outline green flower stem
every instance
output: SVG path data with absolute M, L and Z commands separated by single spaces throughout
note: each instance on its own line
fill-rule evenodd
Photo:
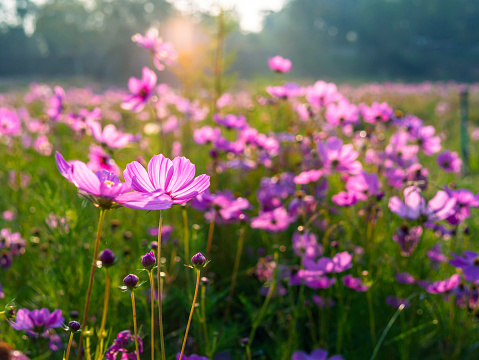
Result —
M 71 332 L 68 345 L 66 355 L 65 360 L 68 360 L 69 358 L 71 346 L 73 338 L 73 332 Z
M 100 359 L 103 353 L 103 348 L 105 335 L 104 335 L 108 310 L 109 303 L 110 289 L 110 282 L 111 284 L 109 270 L 110 269 L 106 268 L 106 275 L 105 294 L 103 312 L 101 325 L 99 333 L 100 341 L 98 355 L 94 357 L 98 358 L 96 359 Z
M 90 302 L 93 283 L 97 260 L 99 246 L 104 219 L 105 214 L 106 210 L 101 208 L 100 213 L 96 241 L 95 245 L 94 256 L 92 264 L 91 269 L 89 284 L 83 317 L 81 333 L 80 336 L 78 353 L 77 360 L 80 360 L 82 356 L 82 352 L 84 332 L 86 326 L 89 306 Z
M 137 360 L 140 360 L 139 346 L 138 343 L 137 326 L 136 315 L 135 298 L 134 295 L 134 291 L 131 291 L 131 299 L 132 303 L 133 319 L 134 326 L 135 342 L 136 354 Z
M 149 270 L 150 287 L 151 291 L 151 343 L 151 359 L 154 360 L 154 350 L 155 346 L 154 337 L 154 330 L 155 326 L 154 319 L 154 314 L 155 294 L 155 285 L 154 281 L 153 270 Z
M 186 343 L 189 330 L 193 314 L 195 309 L 195 305 L 198 292 L 199 285 L 200 279 L 200 270 L 196 269 L 197 275 L 197 277 L 195 291 L 189 317 L 185 334 L 179 360 L 182 360 Z

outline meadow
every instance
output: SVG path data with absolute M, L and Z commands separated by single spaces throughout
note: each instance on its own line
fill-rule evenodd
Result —
M 271 85 L 218 94 L 208 88 L 186 93 L 157 82 L 157 74 L 175 63 L 175 51 L 149 32 L 133 38 L 140 50 L 152 53 L 151 67 L 139 68 L 124 89 L 95 90 L 91 88 L 32 83 L 27 89 L 6 91 L 0 95 L 0 178 L 4 184 L 0 189 L 0 359 L 232 359 L 331 360 L 398 359 L 478 359 L 479 263 L 477 236 L 479 229 L 479 132 L 473 122 L 479 117 L 479 84 L 469 85 L 469 165 L 462 162 L 459 94 L 467 88 L 462 83 L 446 83 L 337 85 L 323 80 L 302 85 L 283 81 L 292 64 L 280 57 L 269 59 Z

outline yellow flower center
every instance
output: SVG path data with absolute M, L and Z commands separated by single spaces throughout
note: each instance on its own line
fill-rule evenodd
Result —
M 106 184 L 109 189 L 112 185 L 114 185 L 114 182 L 110 181 L 111 180 L 106 180 L 104 183 Z

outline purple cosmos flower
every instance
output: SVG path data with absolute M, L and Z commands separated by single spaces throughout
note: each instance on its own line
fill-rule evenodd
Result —
M 282 73 L 290 72 L 292 65 L 291 61 L 280 56 L 276 56 L 268 59 L 268 64 L 271 70 L 275 72 Z
M 413 186 L 405 188 L 404 192 L 404 202 L 396 196 L 389 199 L 389 209 L 394 213 L 405 219 L 413 220 L 421 218 L 425 221 L 435 221 L 442 220 L 452 215 L 455 211 L 456 200 L 443 191 L 438 191 L 434 197 L 426 204 L 425 199 L 421 196 L 419 188 Z
M 144 67 L 142 73 L 142 78 L 138 79 L 133 77 L 130 78 L 128 84 L 129 89 L 132 94 L 126 97 L 121 105 L 123 109 L 128 110 L 134 112 L 138 112 L 142 111 L 145 105 L 151 97 L 153 90 L 156 84 L 157 78 L 156 74 L 153 71 L 146 67 Z
M 182 204 L 187 202 L 207 189 L 210 185 L 210 176 L 203 174 L 195 178 L 195 166 L 189 160 L 184 157 L 177 157 L 172 160 L 166 158 L 162 155 L 155 155 L 150 160 L 148 166 L 148 173 L 141 164 L 135 161 L 127 165 L 125 171 L 123 172 L 125 180 L 132 188 L 136 192 L 142 194 L 152 194 L 163 193 L 170 197 L 171 204 Z
M 454 173 L 458 173 L 461 171 L 462 161 L 456 152 L 452 152 L 449 150 L 445 150 L 438 155 L 437 160 L 438 165 L 445 171 L 448 172 Z
M 103 170 L 93 173 L 82 161 L 73 161 L 71 164 L 67 163 L 61 154 L 56 152 L 56 160 L 58 169 L 63 176 L 77 187 L 95 206 L 107 209 L 112 209 L 121 206 L 137 209 L 149 210 L 166 209 L 171 207 L 171 201 L 170 197 L 159 191 L 154 194 L 145 194 L 134 192 L 130 192 L 131 186 L 125 183 L 121 183 L 117 176 L 110 172 Z
M 318 152 L 324 168 L 328 172 L 335 170 L 341 172 L 346 172 L 352 175 L 360 174 L 362 167 L 360 162 L 356 160 L 359 154 L 353 148 L 352 144 L 343 145 L 343 141 L 336 137 L 331 137 L 325 143 L 319 142 L 317 146 Z
M 248 127 L 248 125 L 246 121 L 246 117 L 243 115 L 237 115 L 229 114 L 222 117 L 220 115 L 216 114 L 213 117 L 214 122 L 225 127 L 229 129 L 235 129 L 242 130 Z
M 320 296 L 316 295 L 313 295 L 312 298 L 313 302 L 318 306 L 322 308 L 330 308 L 335 306 L 336 305 L 335 301 L 331 298 L 324 298 Z
M 307 270 L 299 270 L 296 275 L 291 277 L 290 281 L 291 285 L 298 285 L 302 283 L 306 286 L 312 289 L 324 289 L 328 288 L 332 286 L 336 283 L 336 279 L 325 276 L 323 271 Z
M 321 244 L 318 244 L 317 240 L 317 236 L 313 233 L 306 231 L 303 232 L 297 231 L 293 235 L 292 240 L 293 248 L 296 255 L 302 258 L 304 257 L 306 258 L 315 259 L 322 254 L 322 248 Z
M 459 275 L 458 274 L 454 274 L 448 279 L 434 282 L 425 286 L 425 290 L 430 293 L 433 294 L 437 294 L 451 291 L 452 290 L 459 286 L 461 280 Z
M 412 131 L 412 135 L 417 139 L 419 144 L 423 150 L 425 154 L 430 156 L 435 153 L 439 152 L 441 149 L 441 138 L 438 136 L 434 136 L 435 130 L 434 126 L 421 126 L 423 127 L 416 128 Z
M 227 190 L 223 192 L 219 191 L 215 194 L 211 194 L 209 190 L 207 190 L 193 199 L 191 206 L 196 209 L 205 212 L 205 218 L 209 223 L 215 215 L 215 220 L 219 223 L 230 223 L 247 220 L 248 218 L 244 211 L 250 209 L 251 206 L 248 200 L 240 197 L 236 198 L 231 191 Z
M 134 337 L 128 329 L 119 333 L 114 341 L 114 343 L 107 351 L 105 355 L 107 360 L 136 360 L 137 358 L 135 346 L 135 342 Z M 139 349 L 140 355 L 143 351 L 143 343 L 139 335 L 138 340 Z
M 451 255 L 455 258 L 448 263 L 458 268 L 462 269 L 464 276 L 466 280 L 475 284 L 479 284 L 479 254 L 475 252 L 469 251 L 464 251 L 463 257 L 457 255 L 453 253 Z
M 466 219 L 470 217 L 470 207 L 475 207 L 473 208 L 479 207 L 479 195 L 474 195 L 470 190 L 464 189 L 458 189 L 456 190 L 445 187 L 444 189 L 448 194 L 450 196 L 456 200 L 455 212 L 450 216 L 447 219 L 448 222 L 453 225 L 457 225 L 461 223 Z
M 194 354 L 193 354 L 189 356 L 187 356 L 183 355 L 182 359 L 185 360 L 208 360 L 208 357 L 205 357 Z M 176 360 L 179 360 L 181 355 L 180 353 L 177 353 L 176 358 Z
M 49 108 L 47 111 L 48 116 L 54 121 L 58 120 L 60 116 L 64 106 L 63 103 L 65 99 L 65 94 L 64 90 L 60 86 L 56 86 L 54 89 L 55 94 L 49 101 Z
M 21 123 L 19 118 L 16 112 L 3 107 L 0 107 L 0 134 L 4 135 L 13 136 L 19 135 L 21 132 Z
M 336 254 L 333 258 L 325 257 L 320 258 L 316 261 L 313 259 L 307 258 L 303 258 L 302 264 L 307 270 L 316 271 L 324 273 L 332 273 L 330 272 L 339 273 L 347 270 L 352 267 L 352 255 L 345 251 Z
M 411 274 L 407 273 L 399 273 L 396 275 L 396 279 L 399 283 L 403 284 L 407 284 L 409 285 L 411 284 L 415 284 L 417 281 Z
M 11 323 L 12 327 L 16 330 L 22 331 L 26 331 L 30 335 L 40 335 L 49 329 L 61 327 L 64 321 L 61 310 L 58 309 L 50 313 L 48 309 L 44 308 L 40 310 L 33 310 L 31 311 L 25 308 L 21 308 L 23 309 L 19 309 L 16 315 L 15 322 Z
M 90 126 L 91 131 L 93 136 L 98 142 L 107 146 L 112 149 L 117 148 L 124 148 L 127 144 L 133 140 L 133 136 L 130 134 L 123 133 L 117 130 L 113 124 L 109 124 L 102 130 L 100 123 L 94 121 Z
M 431 249 L 426 252 L 426 254 L 432 262 L 438 264 L 447 262 L 448 260 L 447 256 L 445 256 L 442 250 L 442 248 L 440 244 L 435 244 Z
M 251 220 L 251 227 L 260 229 L 265 230 L 271 232 L 278 232 L 286 230 L 289 226 L 295 219 L 288 214 L 287 210 L 283 207 L 278 207 L 271 211 L 266 211 L 261 213 L 256 217 Z
M 363 104 L 361 107 L 361 111 L 363 118 L 365 122 L 373 124 L 381 122 L 386 122 L 393 118 L 394 112 L 389 106 L 386 102 L 380 103 L 375 102 L 369 107 Z
M 398 297 L 388 296 L 386 299 L 386 304 L 389 306 L 397 309 L 398 308 L 402 305 L 405 309 L 406 308 L 410 306 L 410 302 L 408 300 L 399 298 Z
M 353 275 L 348 275 L 344 277 L 343 276 L 342 280 L 345 286 L 359 292 L 363 292 L 367 291 L 369 287 L 363 284 L 362 280 L 359 278 L 355 278 L 351 276 Z
M 415 249 L 421 236 L 423 231 L 422 227 L 417 226 L 410 228 L 405 225 L 396 229 L 396 230 L 393 236 L 393 240 L 398 244 L 401 250 L 401 256 L 410 256 Z
M 295 351 L 292 356 L 291 360 L 343 360 L 342 356 L 338 355 L 333 356 L 328 358 L 328 351 L 320 349 L 316 349 L 311 352 L 311 354 L 307 354 L 306 352 L 302 351 Z

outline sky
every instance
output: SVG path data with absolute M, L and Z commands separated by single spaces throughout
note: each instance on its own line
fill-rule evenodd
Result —
M 287 0 L 166 0 L 182 11 L 191 11 L 197 9 L 215 14 L 221 5 L 224 9 L 231 9 L 235 8 L 240 18 L 240 26 L 242 30 L 249 32 L 257 32 L 261 31 L 265 11 L 278 11 L 283 7 Z

